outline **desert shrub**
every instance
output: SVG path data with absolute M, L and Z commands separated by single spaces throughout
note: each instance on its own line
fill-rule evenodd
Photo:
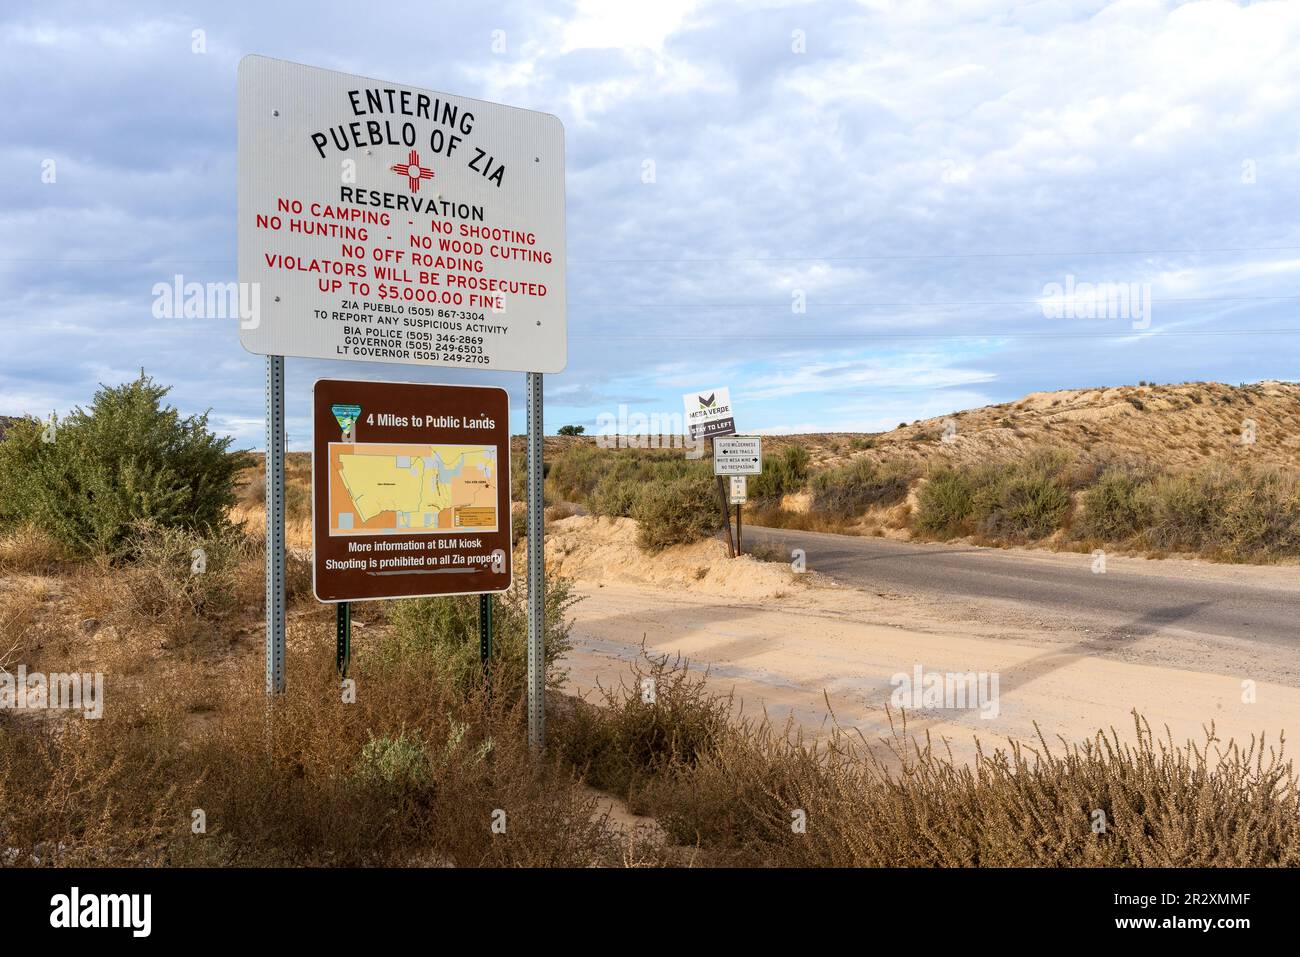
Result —
M 1228 477 L 1225 469 L 1211 468 L 1190 474 L 1162 475 L 1156 478 L 1149 490 L 1151 518 L 1145 537 L 1147 544 L 1162 549 L 1195 551 L 1207 545 L 1213 538 L 1220 504 L 1224 499 Z
M 613 475 L 607 475 L 598 482 L 589 498 L 589 506 L 593 514 L 614 517 L 631 517 L 637 501 L 639 486 Z
M 230 453 L 231 438 L 217 438 L 207 427 L 207 414 L 185 417 L 161 402 L 169 390 L 143 376 L 119 387 L 100 387 L 87 411 L 78 407 L 48 436 L 44 424 L 29 418 L 9 429 L 0 447 L 0 520 L 9 525 L 35 524 L 69 547 L 83 553 L 117 550 L 138 521 L 146 520 L 162 526 L 192 529 L 219 525 L 235 499 L 235 477 L 249 462 L 244 455 Z
M 877 743 L 837 730 L 817 744 L 766 721 L 725 721 L 731 702 L 707 693 L 698 674 L 674 680 L 680 661 L 666 666 L 651 659 L 655 699 L 648 702 L 640 680 L 603 693 L 600 707 L 567 711 L 552 724 L 555 746 L 594 783 L 628 797 L 635 811 L 652 814 L 676 842 L 699 848 L 708 863 L 777 866 L 1194 866 L 1293 865 L 1300 861 L 1300 792 L 1280 744 L 1220 741 L 1211 725 L 1202 741 L 1175 742 L 1167 732 L 1162 740 L 1135 712 L 1132 735 L 1101 731 L 1078 743 L 1036 741 L 983 750 L 969 764 L 901 728 Z M 806 813 L 806 831 L 792 829 L 792 808 Z M 1097 809 L 1106 812 L 1106 832 L 1093 832 Z
M 639 493 L 632 515 L 638 522 L 638 544 L 647 551 L 656 552 L 672 545 L 692 543 L 710 536 L 721 527 L 720 509 L 715 482 L 704 477 L 689 477 L 647 484 Z
M 66 546 L 43 529 L 30 523 L 23 523 L 0 533 L 0 573 L 11 573 L 48 574 L 59 569 L 73 557 Z
M 928 478 L 918 492 L 915 526 L 922 533 L 941 537 L 961 535 L 969 530 L 968 525 L 973 513 L 975 489 L 970 475 L 963 470 L 950 466 L 940 466 Z
M 1093 486 L 1087 490 L 1080 513 L 1075 520 L 1072 531 L 1081 538 L 1108 542 L 1124 542 L 1145 531 L 1151 522 L 1152 514 L 1148 478 L 1132 469 L 1116 467 L 1105 470 Z
M 711 464 L 706 461 L 686 459 L 682 450 L 658 449 L 603 449 L 588 444 L 571 447 L 556 455 L 547 474 L 547 491 L 552 498 L 585 504 L 594 514 L 630 514 L 626 493 L 618 491 L 620 485 L 633 494 L 642 486 L 667 482 L 686 477 L 712 478 Z M 602 489 L 603 502 L 598 503 L 594 500 L 598 486 Z
M 808 478 L 809 452 L 802 445 L 786 446 L 779 455 L 764 455 L 761 475 L 747 477 L 747 493 L 749 498 L 759 504 L 777 504 L 784 495 L 797 492 L 805 486 Z
M 986 487 L 990 494 L 978 527 L 983 534 L 1006 538 L 1032 540 L 1048 536 L 1060 527 L 1069 509 L 1071 495 L 1055 476 L 1033 469 L 1003 475 L 996 484 Z
M 418 789 L 427 786 L 430 781 L 429 761 L 422 743 L 413 735 L 404 731 L 396 735 L 371 736 L 361 751 L 355 772 L 359 778 L 369 784 L 375 784 L 397 790 Z
M 438 680 L 430 660 L 408 670 L 376 670 L 377 659 L 354 661 L 354 674 L 364 691 L 353 704 L 340 703 L 329 628 L 291 626 L 287 689 L 271 709 L 257 684 L 229 672 L 184 666 L 148 686 L 117 683 L 101 720 L 61 722 L 47 729 L 0 724 L 0 864 L 107 866 L 405 866 L 587 866 L 625 863 L 626 844 L 595 812 L 594 799 L 580 788 L 571 769 L 526 746 L 521 698 L 485 694 L 481 685 L 464 694 Z M 509 830 L 497 835 L 488 827 L 494 807 L 509 809 Z M 206 812 L 206 834 L 193 834 L 190 826 L 195 807 Z
M 858 515 L 875 506 L 894 504 L 906 498 L 912 480 L 915 476 L 915 469 L 907 463 L 894 460 L 878 463 L 866 458 L 859 458 L 843 465 L 817 474 L 812 481 L 813 509 L 844 517 Z
M 462 690 L 474 687 L 481 679 L 478 636 L 479 600 L 477 595 L 406 599 L 385 603 L 391 630 L 371 652 L 386 666 L 398 668 L 430 668 L 452 686 Z M 518 577 L 507 592 L 494 597 L 493 620 L 493 676 L 503 693 L 522 692 L 526 675 L 527 613 L 526 579 Z M 560 663 L 569 648 L 572 622 L 568 612 L 578 600 L 568 579 L 548 575 L 545 583 L 544 644 L 547 683 L 554 688 L 563 685 L 564 671 Z
M 1145 490 L 1152 518 L 1143 538 L 1152 548 L 1197 552 L 1230 561 L 1271 561 L 1300 553 L 1300 483 L 1294 474 L 1268 470 L 1235 469 L 1225 465 L 1211 465 L 1189 474 L 1160 476 Z
M 638 788 L 649 778 L 683 766 L 692 766 L 701 756 L 715 749 L 728 727 L 732 702 L 707 690 L 706 673 L 690 671 L 682 659 L 648 653 L 643 646 L 640 658 L 632 663 L 630 679 L 613 688 L 600 689 L 598 706 L 574 707 L 557 722 L 555 743 L 565 760 L 575 766 L 591 784 L 632 800 L 635 808 Z
M 547 474 L 547 486 L 554 497 L 575 502 L 585 502 L 608 467 L 608 452 L 592 445 L 583 444 L 570 447 L 553 458 Z
M 938 466 L 918 494 L 916 529 L 924 534 L 942 538 L 978 532 L 992 537 L 1017 540 L 1031 540 L 1046 537 L 1061 527 L 1068 515 L 1070 506 L 1070 457 L 1059 449 L 1046 448 L 1035 450 L 1023 457 L 972 467 Z
M 259 549 L 240 529 L 227 525 L 204 531 L 138 522 L 124 541 L 119 558 L 100 557 L 99 587 L 112 591 L 104 621 L 124 633 L 156 635 L 165 645 L 180 645 L 199 637 L 216 633 L 213 624 L 229 620 L 248 597 L 248 567 L 256 574 Z
M 1243 474 L 1241 481 L 1232 484 L 1219 514 L 1218 535 L 1214 545 L 1221 556 L 1232 561 L 1271 561 L 1300 554 L 1300 483 L 1295 475 L 1271 471 Z

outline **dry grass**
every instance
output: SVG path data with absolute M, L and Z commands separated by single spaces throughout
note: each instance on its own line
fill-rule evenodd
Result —
M 628 689 L 607 695 L 602 707 L 576 711 L 556 732 L 567 753 L 600 783 L 628 797 L 639 812 L 653 814 L 677 842 L 701 846 L 712 863 L 791 866 L 1290 866 L 1300 863 L 1300 800 L 1291 763 L 1260 739 L 1241 746 L 1216 739 L 1211 725 L 1203 743 L 1161 740 L 1136 713 L 1136 743 L 1126 745 L 1114 730 L 1081 743 L 1039 741 L 980 752 L 974 767 L 956 763 L 944 749 L 910 739 L 903 727 L 880 747 L 840 731 L 821 744 L 808 744 L 765 722 L 727 723 L 728 703 L 705 694 L 702 679 L 662 659 L 651 658 Z M 644 678 L 654 679 L 658 703 L 648 706 L 637 692 Z
M 333 666 L 333 619 L 309 598 L 306 562 L 294 558 L 288 641 L 289 692 L 270 704 L 262 692 L 258 641 L 261 565 L 260 521 L 220 541 L 169 534 L 141 535 L 128 563 L 32 561 L 0 578 L 0 662 L 63 671 L 73 663 L 107 672 L 104 718 L 0 714 L 0 864 L 322 865 L 419 864 L 558 866 L 666 864 L 961 866 L 1300 865 L 1300 807 L 1292 764 L 1261 741 L 1180 743 L 1159 736 L 1137 717 L 1135 744 L 1125 744 L 1113 730 L 1080 743 L 1036 741 L 982 752 L 974 766 L 955 763 L 943 748 L 899 734 L 882 745 L 841 733 L 814 745 L 762 721 L 735 721 L 731 701 L 708 694 L 700 675 L 665 659 L 648 659 L 595 706 L 552 695 L 549 754 L 528 751 L 516 679 L 491 694 L 448 661 L 465 659 L 466 613 L 427 616 L 428 628 L 457 628 L 412 654 L 384 602 L 358 607 L 353 665 L 357 701 L 344 704 Z M 630 839 L 601 814 L 588 784 L 602 788 L 657 819 L 677 847 Z M 208 550 L 208 578 L 193 581 L 190 552 L 200 544 Z M 205 812 L 206 832 L 193 832 L 194 810 Z M 492 830 L 496 811 L 504 812 L 505 833 Z M 500 654 L 518 654 L 517 642 L 501 641 Z M 1105 832 L 1094 831 L 1098 810 L 1105 813 Z
M 31 574 L 42 575 L 54 573 L 67 566 L 72 560 L 65 547 L 43 530 L 30 524 L 24 524 L 0 534 L 0 574 Z
M 553 695 L 548 755 L 528 751 L 517 681 L 491 695 L 443 660 L 461 653 L 454 639 L 420 654 L 395 656 L 382 609 L 367 617 L 354 648 L 355 703 L 344 703 L 333 667 L 332 621 L 297 603 L 288 634 L 288 693 L 268 703 L 255 654 L 196 656 L 184 648 L 122 643 L 121 657 L 134 656 L 133 673 L 108 669 L 103 719 L 0 715 L 0 853 L 9 864 L 314 865 L 423 864 L 569 866 L 644 864 L 915 865 L 1243 865 L 1300 863 L 1300 813 L 1291 765 L 1262 744 L 1177 745 L 1139 723 L 1137 744 L 1125 745 L 1114 732 L 1077 745 L 1040 741 L 982 754 L 974 767 L 957 764 L 939 748 L 914 747 L 901 731 L 887 753 L 842 733 L 814 746 L 766 723 L 734 721 L 731 700 L 708 693 L 701 675 L 666 659 L 649 658 L 596 706 Z M 48 636 L 67 615 L 44 586 L 10 584 L 1 607 L 25 629 Z M 656 817 L 673 843 L 633 841 L 600 813 L 589 784 L 624 797 L 633 811 Z M 146 604 L 135 606 L 138 620 L 167 622 L 172 609 Z M 192 831 L 196 808 L 205 813 L 206 833 Z M 1093 832 L 1096 810 L 1106 812 L 1106 832 Z M 495 812 L 504 812 L 505 834 L 492 830 Z M 202 605 L 187 604 L 192 623 L 201 623 Z M 791 830 L 800 810 L 807 829 Z
M 573 866 L 619 863 L 623 853 L 621 836 L 593 813 L 593 801 L 566 767 L 532 754 L 523 742 L 523 716 L 517 703 L 475 693 L 457 696 L 409 671 L 377 672 L 359 662 L 357 703 L 343 704 L 324 638 L 290 653 L 290 690 L 270 708 L 253 673 L 237 680 L 174 681 L 148 690 L 109 689 L 104 718 L 96 721 L 67 720 L 47 729 L 0 727 L 0 842 L 16 863 L 214 865 L 240 866 L 414 864 Z M 206 833 L 193 833 L 194 810 L 205 815 Z M 493 814 L 504 810 L 505 833 L 493 833 Z

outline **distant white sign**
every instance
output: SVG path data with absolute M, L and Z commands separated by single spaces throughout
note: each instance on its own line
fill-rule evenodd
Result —
M 732 435 L 736 431 L 730 398 L 729 389 L 724 387 L 683 394 L 686 425 L 690 439 L 698 439 Z
M 747 501 L 747 478 L 743 475 L 734 475 L 729 478 L 729 503 L 733 505 L 744 505 Z
M 757 475 L 762 473 L 762 450 L 760 437 L 743 437 L 733 436 L 714 440 L 713 446 L 714 456 L 713 461 L 715 475 Z
M 250 55 L 238 67 L 238 279 L 260 287 L 260 322 L 240 332 L 243 346 L 253 353 L 514 371 L 561 372 L 566 362 L 564 130 L 552 115 Z

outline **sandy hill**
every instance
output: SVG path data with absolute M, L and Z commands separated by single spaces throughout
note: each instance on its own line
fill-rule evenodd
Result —
M 885 433 L 823 433 L 764 437 L 764 450 L 771 455 L 794 443 L 808 448 L 815 470 L 852 457 L 932 461 L 938 454 L 959 462 L 975 462 L 1018 453 L 1046 443 L 1075 450 L 1084 457 L 1142 460 L 1173 468 L 1190 468 L 1215 459 L 1300 469 L 1300 383 L 1265 381 L 1237 386 L 1211 382 L 1034 392 L 1016 401 L 976 408 L 906 424 Z M 574 446 L 595 444 L 594 437 L 546 436 L 545 455 L 548 460 Z M 305 452 L 290 455 L 290 472 L 308 472 L 310 459 Z M 512 436 L 512 451 L 523 454 L 524 436 Z M 1253 429 L 1254 443 L 1242 441 Z
M 870 435 L 839 433 L 766 438 L 765 451 L 778 451 L 787 444 L 803 444 L 812 454 L 812 464 L 817 468 L 844 457 L 909 458 L 928 462 L 937 452 L 961 462 L 973 462 L 1020 452 L 1046 442 L 1075 450 L 1082 456 L 1145 460 L 1173 468 L 1192 467 L 1216 459 L 1300 468 L 1300 383 L 1266 381 L 1238 386 L 1210 382 L 1037 392 L 1015 401 L 968 410 L 904 425 L 889 432 Z M 1242 439 L 1253 434 L 1253 444 Z

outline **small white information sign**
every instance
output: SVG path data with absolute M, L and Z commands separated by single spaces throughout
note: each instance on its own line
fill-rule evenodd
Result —
M 732 475 L 759 475 L 762 471 L 762 455 L 761 438 L 756 436 L 731 436 L 714 439 L 714 474 L 719 476 Z

